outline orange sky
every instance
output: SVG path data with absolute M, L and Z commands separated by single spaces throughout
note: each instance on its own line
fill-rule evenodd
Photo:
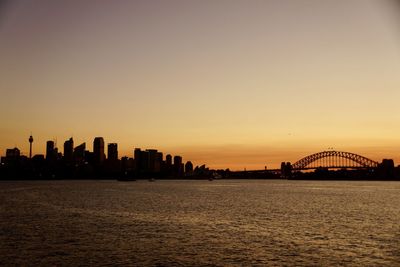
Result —
M 346 1 L 293 0 L 263 1 L 111 1 L 61 1 L 40 0 L 32 2 L 15 0 L 0 7 L 0 94 L 0 153 L 4 154 L 6 148 L 17 146 L 27 154 L 29 133 L 34 133 L 34 152 L 43 154 L 46 140 L 57 138 L 60 149 L 66 139 L 73 135 L 76 144 L 87 142 L 90 150 L 94 136 L 103 136 L 106 142 L 119 142 L 120 155 L 132 156 L 133 147 L 156 148 L 166 153 L 181 154 L 185 160 L 220 168 L 242 169 L 275 168 L 283 161 L 295 161 L 308 154 L 331 148 L 358 153 L 376 160 L 386 157 L 400 161 L 400 39 L 400 9 L 395 1 L 350 0 Z

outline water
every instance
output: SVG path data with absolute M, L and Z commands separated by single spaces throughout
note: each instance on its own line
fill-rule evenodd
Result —
M 72 181 L 0 182 L 0 265 L 59 266 L 93 265 L 110 266 L 120 265 L 149 266 L 161 265 L 174 266 L 222 266 L 231 265 L 246 266 L 285 265 L 308 266 L 313 265 L 368 266 L 400 266 L 400 182 L 319 181 L 249 180 L 233 181 L 158 181 L 151 183 L 146 181 L 128 182 L 104 181 Z

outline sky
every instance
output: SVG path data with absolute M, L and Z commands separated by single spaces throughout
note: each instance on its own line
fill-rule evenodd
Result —
M 85 142 L 91 151 L 94 137 L 103 136 L 106 143 L 118 142 L 120 155 L 132 156 L 134 147 L 155 148 L 167 153 L 183 155 L 183 159 L 215 168 L 229 168 L 233 170 L 275 168 L 283 161 L 293 162 L 309 154 L 329 149 L 354 152 L 378 161 L 384 158 L 393 158 L 400 163 L 400 0 L 293 0 L 259 1 L 215 0 L 211 1 L 161 0 L 128 1 L 50 0 L 0 0 L 0 154 L 4 155 L 6 148 L 18 146 L 25 155 L 29 152 L 28 138 L 31 132 L 34 138 L 34 153 L 44 153 L 46 140 L 56 140 L 61 151 L 65 140 L 73 136 L 76 145 Z

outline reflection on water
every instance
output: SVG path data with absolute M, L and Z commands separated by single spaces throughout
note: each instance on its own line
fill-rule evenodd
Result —
M 10 265 L 166 265 L 170 266 L 191 265 L 298 265 L 400 265 L 400 182 L 294 181 L 254 181 L 157 181 L 153 183 L 141 181 L 127 183 L 110 181 L 50 181 L 28 182 L 0 182 L 0 263 Z

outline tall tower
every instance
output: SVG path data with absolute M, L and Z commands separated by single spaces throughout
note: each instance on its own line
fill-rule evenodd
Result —
M 70 139 L 64 142 L 64 160 L 67 162 L 72 162 L 73 160 L 73 148 L 74 144 L 72 136 Z
M 93 150 L 95 162 L 98 165 L 102 164 L 105 158 L 104 149 L 104 139 L 101 137 L 97 137 L 94 139 L 93 146 Z
M 30 149 L 29 158 L 32 158 L 32 144 L 34 140 L 33 139 L 32 135 L 30 135 L 29 140 L 30 145 Z
M 47 140 L 46 147 L 46 159 L 47 161 L 51 161 L 55 159 L 56 157 L 55 149 L 55 145 L 54 141 L 50 141 L 52 140 L 48 141 Z
M 117 143 L 109 143 L 108 146 L 108 160 L 113 161 L 117 161 L 118 159 L 118 148 Z

